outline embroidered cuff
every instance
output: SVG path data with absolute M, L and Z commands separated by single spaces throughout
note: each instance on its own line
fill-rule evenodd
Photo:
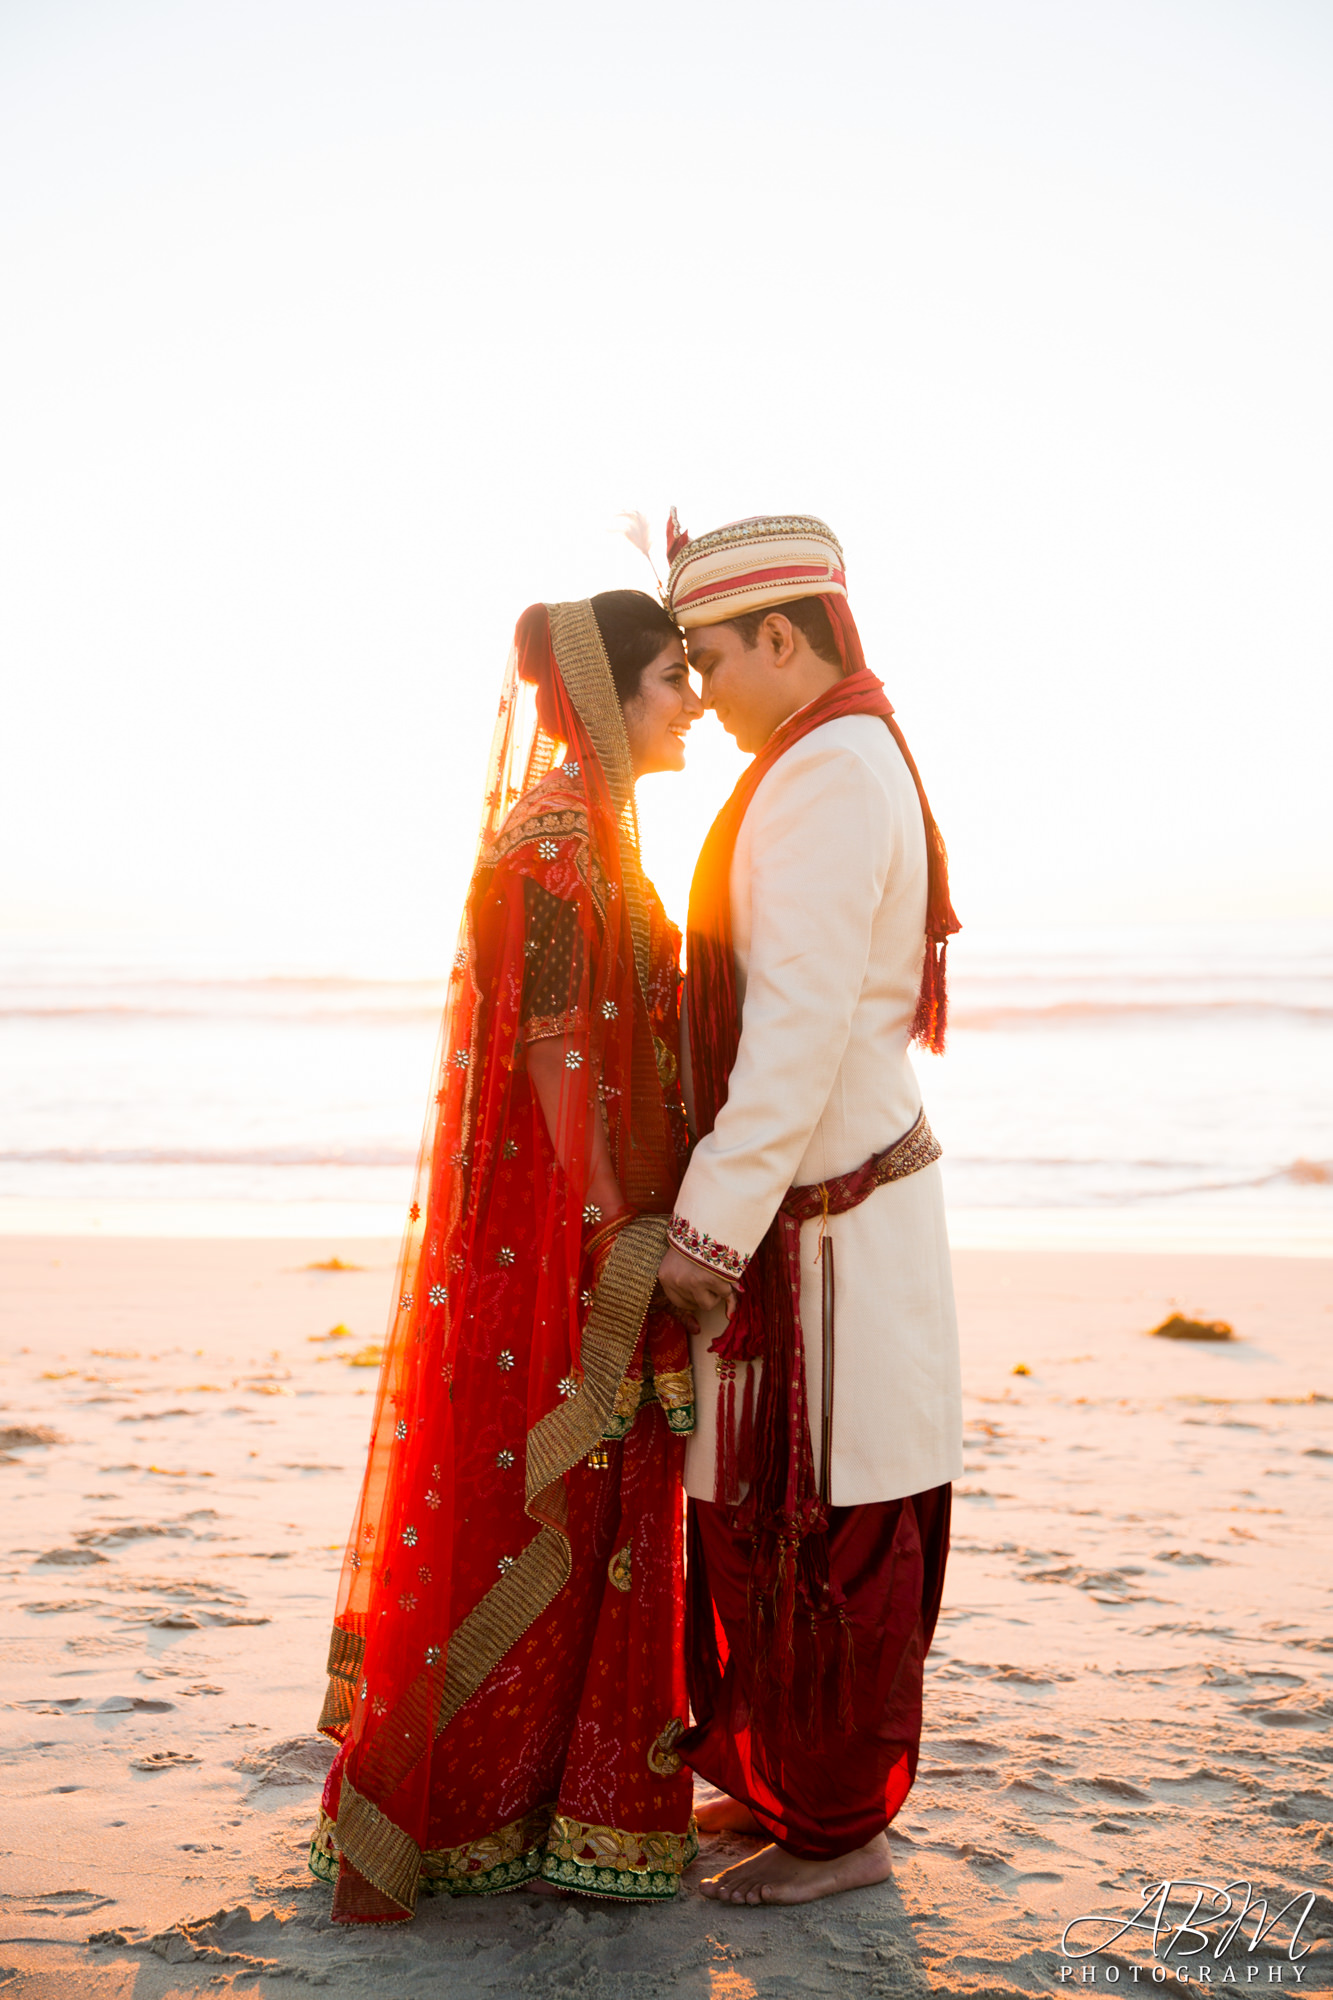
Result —
M 684 1217 L 677 1214 L 672 1217 L 668 1232 L 669 1242 L 697 1261 L 732 1279 L 742 1278 L 750 1258 L 699 1230 Z

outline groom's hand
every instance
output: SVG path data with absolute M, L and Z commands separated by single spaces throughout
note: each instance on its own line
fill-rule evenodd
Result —
M 667 1250 L 659 1271 L 659 1282 L 670 1303 L 679 1311 L 696 1317 L 717 1305 L 726 1305 L 729 1315 L 737 1293 L 734 1285 L 723 1276 L 694 1261 L 672 1244 Z

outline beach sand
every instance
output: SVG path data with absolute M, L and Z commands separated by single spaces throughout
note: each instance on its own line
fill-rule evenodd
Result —
M 968 1445 L 940 1631 L 928 1665 L 926 1729 L 919 1780 L 892 1832 L 893 1881 L 801 1910 L 720 1908 L 698 1896 L 699 1875 L 751 1850 L 740 1838 L 710 1840 L 676 1904 L 660 1910 L 530 1896 L 424 1902 L 414 1925 L 372 1933 L 329 1926 L 329 1891 L 306 1874 L 305 1848 L 330 1747 L 314 1734 L 339 1559 L 360 1473 L 376 1372 L 349 1357 L 381 1339 L 395 1248 L 383 1243 L 0 1239 L 0 1482 L 1 1993 L 25 1997 L 265 1994 L 291 1979 L 351 1995 L 560 1996 L 1013 1995 L 1059 1987 L 1064 1924 L 1096 1910 L 1131 1914 L 1145 1879 L 1251 1880 L 1273 1909 L 1299 1890 L 1318 1896 L 1301 1941 L 1333 1933 L 1333 1573 L 1328 1522 L 1333 1458 L 1333 1260 L 984 1251 L 957 1253 Z M 1231 1957 L 1239 1983 L 1296 1984 L 1284 1927 L 1251 1949 L 1252 1917 Z M 1144 1337 L 1172 1308 L 1235 1324 L 1233 1343 L 1179 1343 Z M 1327 1950 L 1302 1960 L 1304 1989 L 1329 1987 Z M 1146 1968 L 1147 1939 L 1089 1964 Z M 334 1254 L 365 1269 L 311 1270 Z

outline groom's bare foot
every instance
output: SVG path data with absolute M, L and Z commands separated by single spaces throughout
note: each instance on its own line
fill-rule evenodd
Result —
M 699 1831 L 708 1833 L 735 1831 L 765 1837 L 765 1831 L 745 1804 L 723 1793 L 719 1793 L 712 1797 L 698 1802 L 695 1808 L 695 1818 Z
M 701 1892 L 711 1899 L 738 1904 L 799 1904 L 883 1881 L 892 1873 L 891 1854 L 885 1834 L 881 1833 L 864 1846 L 831 1860 L 809 1860 L 794 1856 L 770 1844 L 759 1853 L 700 1883 Z

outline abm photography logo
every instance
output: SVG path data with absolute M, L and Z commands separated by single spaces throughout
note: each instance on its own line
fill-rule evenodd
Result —
M 1060 1984 L 1163 1985 L 1170 1981 L 1204 1987 L 1303 1984 L 1306 1959 L 1316 1941 L 1304 1933 L 1318 1897 L 1314 1891 L 1299 1891 L 1270 1911 L 1270 1897 L 1256 1894 L 1249 1880 L 1236 1880 L 1223 1885 L 1190 1879 L 1171 1879 L 1145 1884 L 1138 1908 L 1125 1915 L 1083 1915 L 1068 1921 L 1061 1936 Z M 1152 1963 L 1133 1962 L 1124 1953 L 1146 1942 L 1150 1945 Z

